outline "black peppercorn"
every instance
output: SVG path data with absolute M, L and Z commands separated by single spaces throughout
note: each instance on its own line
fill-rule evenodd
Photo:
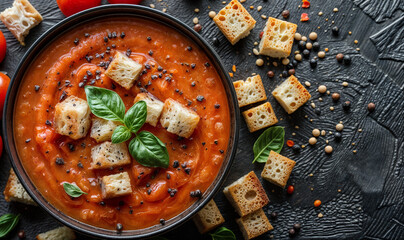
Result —
M 288 74 L 288 71 L 284 70 L 282 73 L 282 77 L 286 78 L 286 77 L 290 76 Z
M 293 69 L 294 68 L 294 64 L 293 66 L 292 62 L 290 62 L 286 65 L 287 69 Z
M 216 104 L 214 105 L 215 109 L 219 109 L 220 108 L 220 104 Z
M 220 42 L 218 38 L 214 37 L 212 43 L 213 41 L 213 45 L 218 46 L 220 45 Z
M 201 95 L 198 95 L 196 99 L 198 102 L 202 102 L 204 99 L 205 98 Z
M 343 58 L 343 62 L 345 65 L 349 65 L 351 63 L 351 59 L 349 55 L 345 55 Z
M 160 223 L 161 225 L 165 225 L 165 219 L 160 219 Z
M 295 69 L 297 67 L 298 63 L 298 61 L 294 59 L 293 58 L 292 63 Z
M 300 152 L 301 149 L 299 145 L 298 144 L 294 144 L 292 148 L 294 150 L 292 151 L 299 152 Z
M 39 91 L 40 87 L 39 85 L 35 85 L 35 90 L 36 92 Z
M 321 115 L 321 109 L 317 108 L 314 109 L 316 110 L 314 110 L 317 115 Z
M 289 75 L 294 75 L 295 73 L 295 69 L 289 69 L 288 72 Z
M 147 39 L 147 41 L 151 41 L 152 40 L 150 36 L 148 36 Z
M 302 53 L 305 58 L 309 58 L 310 54 L 310 51 L 306 49 L 305 50 L 304 49 Z
M 302 41 L 299 41 L 298 45 L 299 49 L 303 50 L 304 49 L 306 48 L 306 42 L 301 40 Z
M 296 232 L 292 227 L 290 230 L 289 228 L 289 233 L 290 237 L 294 237 L 296 233 Z
M 179 161 L 175 160 L 173 163 L 173 168 L 178 168 L 179 166 Z
M 314 68 L 317 66 L 317 60 L 313 58 L 314 59 L 310 59 L 310 65 L 313 69 Z
M 274 73 L 273 71 L 269 71 L 268 70 L 267 75 L 269 78 L 273 78 L 275 74 Z
M 315 51 L 319 51 L 320 47 L 320 44 L 318 42 L 314 42 L 312 45 L 312 49 Z
M 349 101 L 345 101 L 342 105 L 342 106 L 345 111 L 348 111 L 349 110 L 351 106 L 351 102 Z
M 335 25 L 332 29 L 332 31 L 333 35 L 338 36 L 339 32 L 339 28 L 336 26 Z
M 274 219 L 276 219 L 278 215 L 276 212 L 272 212 L 271 214 L 271 218 Z
M 293 225 L 294 230 L 297 232 L 301 229 L 301 225 L 298 223 L 297 223 Z
M 58 158 L 60 157 L 56 158 L 55 163 L 58 165 L 64 165 L 65 164 L 63 158 Z
M 25 231 L 24 230 L 20 230 L 18 233 L 18 238 L 21 239 L 25 239 L 26 235 L 25 236 Z
M 334 135 L 334 137 L 336 141 L 340 141 L 342 138 L 342 134 L 339 132 L 335 132 Z

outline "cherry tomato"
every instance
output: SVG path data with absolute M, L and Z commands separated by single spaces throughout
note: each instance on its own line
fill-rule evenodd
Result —
M 10 78 L 6 75 L 0 72 L 0 115 L 1 113 L 0 118 L 1 120 L 2 116 L 3 110 L 5 100 L 8 87 L 10 82 Z
M 1 135 L 0 137 L 0 157 L 1 157 L 3 149 L 3 143 Z
M 6 40 L 2 32 L 0 30 L 0 63 L 2 62 L 5 57 L 6 53 Z
M 114 4 L 138 4 L 143 0 L 108 0 L 109 3 Z
M 98 6 L 101 4 L 101 0 L 56 0 L 57 3 L 60 9 L 64 15 L 68 17 L 69 16 L 84 10 L 94 7 Z

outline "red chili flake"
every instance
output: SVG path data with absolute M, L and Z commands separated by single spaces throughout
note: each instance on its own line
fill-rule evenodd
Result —
M 294 142 L 291 140 L 287 140 L 286 144 L 287 144 L 288 147 L 293 147 L 294 146 Z
M 302 8 L 309 8 L 310 6 L 310 2 L 307 0 L 302 0 Z
M 287 189 L 287 193 L 290 194 L 292 194 L 294 191 L 294 186 L 293 185 L 289 185 Z
M 307 13 L 303 13 L 302 12 L 300 21 L 303 22 L 310 20 L 309 19 L 309 17 Z
M 265 32 L 261 31 L 259 37 L 261 39 L 264 33 Z

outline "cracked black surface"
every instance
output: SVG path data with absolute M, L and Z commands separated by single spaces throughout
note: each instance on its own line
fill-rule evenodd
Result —
M 258 22 L 249 36 L 232 47 L 207 15 L 210 10 L 218 11 L 224 6 L 221 1 L 159 1 L 144 0 L 143 5 L 155 4 L 157 9 L 167 8 L 167 13 L 180 19 L 188 25 L 193 26 L 192 19 L 197 16 L 203 28 L 200 34 L 211 43 L 214 36 L 221 41 L 216 49 L 230 73 L 232 64 L 238 66 L 233 80 L 244 79 L 254 73 L 261 75 L 271 103 L 280 121 L 278 125 L 285 126 L 286 138 L 307 146 L 297 153 L 285 146 L 281 153 L 297 162 L 288 183 L 296 187 L 293 195 L 287 195 L 286 191 L 262 180 L 271 202 L 264 208 L 267 213 L 275 211 L 279 214 L 277 220 L 269 219 L 275 229 L 257 239 L 289 239 L 288 232 L 295 222 L 301 223 L 302 229 L 295 239 L 404 239 L 404 90 L 404 2 L 400 0 L 335 0 L 313 1 L 309 9 L 298 8 L 302 1 L 273 0 L 269 1 L 249 0 L 244 4 L 247 8 L 251 5 L 256 7 L 248 10 Z M 279 76 L 284 66 L 273 67 L 272 60 L 265 60 L 271 66 L 256 67 L 255 62 L 257 57 L 252 54 L 255 42 L 259 42 L 259 34 L 266 22 L 259 16 L 264 15 L 282 18 L 280 14 L 285 9 L 291 10 L 290 21 L 298 24 L 298 31 L 306 36 L 312 31 L 317 31 L 321 49 L 329 48 L 326 58 L 319 60 L 317 68 L 311 69 L 307 59 L 296 67 L 296 75 L 301 82 L 309 81 L 312 85 L 308 89 L 312 95 L 311 101 L 289 117 L 270 94 L 271 90 L 284 79 Z M 4 71 L 13 76 L 14 70 L 23 54 L 37 37 L 63 18 L 54 0 L 32 0 L 33 4 L 44 17 L 44 21 L 30 33 L 26 41 L 27 47 L 21 47 L 2 23 L 0 27 L 7 39 L 8 47 L 7 58 L 0 65 L 0 71 Z M 10 239 L 17 239 L 17 231 L 24 228 L 28 239 L 33 239 L 36 234 L 57 227 L 58 223 L 41 209 L 16 203 L 6 203 L 1 195 L 0 200 L 0 214 L 11 212 L 22 214 L 21 224 L 10 235 Z M 253 158 L 252 145 L 261 132 L 250 134 L 243 119 L 242 121 L 237 155 L 225 185 L 229 184 L 251 170 L 259 174 L 264 166 L 260 164 L 250 164 Z M 214 198 L 226 221 L 224 225 L 229 228 L 241 239 L 241 234 L 235 222 L 236 214 L 220 191 Z M 210 239 L 209 235 L 200 235 L 191 221 L 165 235 L 169 239 Z M 0 164 L 0 188 L 4 190 L 10 166 L 5 153 Z M 320 137 L 318 143 L 313 147 L 307 144 L 313 128 L 327 130 L 326 136 Z M 332 92 L 339 92 L 342 98 L 337 102 L 331 101 L 331 96 L 319 94 L 316 90 L 322 83 Z M 335 126 L 341 120 L 344 124 L 342 142 L 336 142 L 329 131 L 335 132 Z M 336 62 L 335 55 L 340 52 L 352 58 L 351 66 L 346 66 Z M 305 23 L 299 22 L 301 12 L 308 12 L 311 20 Z M 341 103 L 348 100 L 353 104 L 350 112 L 343 111 Z M 332 155 L 324 154 L 327 139 L 334 150 Z M 372 113 L 367 112 L 367 105 L 370 101 L 376 103 L 376 110 Z M 330 29 L 335 25 L 341 29 L 338 37 L 332 36 Z M 10 0 L 0 1 L 0 11 L 12 4 Z M 310 106 L 312 101 L 323 113 L 318 116 Z M 314 199 L 321 199 L 323 205 L 319 208 L 313 208 Z M 272 80 L 265 76 L 269 69 L 276 73 Z M 264 6 L 260 13 L 255 9 L 260 5 Z M 347 87 L 341 86 L 344 81 L 349 82 Z M 82 235 L 77 239 L 89 239 Z M 199 7 L 199 14 L 193 11 Z M 319 213 L 323 214 L 322 218 L 317 217 Z M 311 58 L 316 55 L 312 51 Z M 330 106 L 336 108 L 332 112 Z M 321 10 L 324 14 L 319 16 Z

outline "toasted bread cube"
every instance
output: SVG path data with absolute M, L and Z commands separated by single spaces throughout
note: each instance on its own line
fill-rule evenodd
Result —
M 28 35 L 30 30 L 40 23 L 43 19 L 39 12 L 32 6 L 28 0 L 15 0 L 12 7 L 6 9 L 0 13 L 0 19 L 20 43 L 21 45 L 25 46 L 24 38 Z
M 240 216 L 244 216 L 259 209 L 268 204 L 269 200 L 258 178 L 255 173 L 252 171 L 241 178 L 225 188 L 223 192 L 232 205 Z
M 236 0 L 232 0 L 229 4 L 222 9 L 213 19 L 213 20 L 232 45 L 236 44 L 239 40 L 249 35 L 251 30 L 254 28 L 256 22 L 253 18 L 243 6 Z
M 295 76 L 292 75 L 281 84 L 273 90 L 272 94 L 275 98 L 285 110 L 289 114 L 290 114 L 297 110 L 301 106 L 307 102 L 311 97 L 310 93 L 306 89 L 298 80 Z
M 116 127 L 120 125 L 118 124 L 120 123 L 112 121 L 103 119 L 97 117 L 93 117 L 95 118 L 92 118 L 92 124 L 91 128 L 90 137 L 94 139 L 98 142 L 110 141 L 113 133 Z
M 90 117 L 90 109 L 86 101 L 80 98 L 74 96 L 70 96 L 62 102 L 55 105 L 55 129 L 57 133 L 68 136 L 73 139 L 79 139 L 86 136 L 90 127 L 91 122 Z
M 259 236 L 271 230 L 273 230 L 273 226 L 270 223 L 267 217 L 262 209 L 260 209 L 240 218 L 236 220 L 239 226 L 245 240 L 248 240 Z
M 191 136 L 198 124 L 200 119 L 199 115 L 195 112 L 187 108 L 178 102 L 170 98 L 165 101 L 163 109 L 160 120 L 161 125 L 166 128 L 168 132 L 178 135 L 178 136 L 187 138 Z
M 12 168 L 11 170 L 10 168 L 10 172 L 6 187 L 3 193 L 7 202 L 18 202 L 30 205 L 36 205 L 36 204 L 28 194 L 20 182 Z
M 164 103 L 151 94 L 149 93 L 138 93 L 134 101 L 134 103 L 138 103 L 137 102 L 142 100 L 146 102 L 147 106 L 147 115 L 146 122 L 155 127 L 156 127 L 157 124 L 160 116 L 163 109 Z
M 67 227 L 63 226 L 64 227 L 60 227 L 38 235 L 36 237 L 37 240 L 72 240 L 76 239 L 76 236 L 73 230 Z
M 128 195 L 132 193 L 131 181 L 127 172 L 124 172 L 116 174 L 102 177 L 101 183 L 102 193 L 102 197 L 103 199 L 107 199 Z
M 128 90 L 132 87 L 134 83 L 139 77 L 142 70 L 142 65 L 131 59 L 122 53 L 117 51 L 114 56 L 113 60 L 108 67 L 105 73 L 106 75 L 121 86 Z
M 225 222 L 225 221 L 213 199 L 210 202 L 203 207 L 193 218 L 193 220 L 198 230 L 201 234 L 205 233 L 217 227 L 223 223 Z
M 266 180 L 274 184 L 284 188 L 285 187 L 291 173 L 296 163 L 296 162 L 273 151 L 271 151 L 269 157 L 261 174 L 261 177 Z
M 108 141 L 93 147 L 91 150 L 91 156 L 92 160 L 91 164 L 92 168 L 97 169 L 103 169 L 116 167 L 125 165 L 130 163 L 131 159 L 129 155 L 128 149 L 125 143 L 114 144 Z
M 269 102 L 265 102 L 265 103 L 258 106 L 245 111 L 242 113 L 244 117 L 247 124 L 247 126 L 250 132 L 253 132 L 272 125 L 277 124 L 278 120 L 276 116 L 270 103 Z
M 239 106 L 240 107 L 247 106 L 247 105 L 255 103 L 266 100 L 267 98 L 263 84 L 260 75 L 255 75 L 257 76 L 250 77 L 246 79 L 246 81 L 241 80 L 234 82 L 233 83 L 237 95 Z
M 259 45 L 259 54 L 266 55 L 275 58 L 284 58 L 290 55 L 294 39 L 294 37 L 297 27 L 297 25 L 289 22 L 269 17 L 263 32 L 264 32 Z

